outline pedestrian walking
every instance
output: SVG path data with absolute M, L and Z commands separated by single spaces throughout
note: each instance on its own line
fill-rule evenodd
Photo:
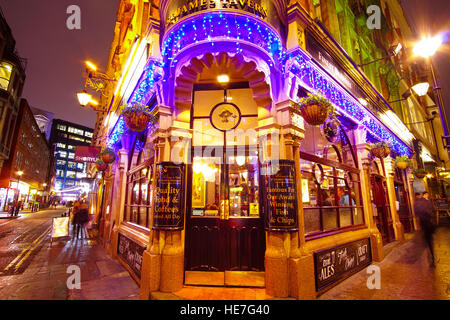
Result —
M 80 237 L 80 233 L 81 231 L 81 236 L 83 236 L 83 231 L 84 227 L 89 221 L 89 217 L 88 206 L 84 199 L 79 199 L 79 200 L 75 202 L 73 209 L 73 217 L 74 237 L 78 238 Z
M 15 206 L 14 211 L 14 216 L 18 216 L 18 214 L 20 210 L 22 205 L 22 201 L 18 201 Z
M 414 206 L 414 209 L 416 217 L 419 221 L 423 236 L 426 243 L 430 251 L 431 255 L 431 266 L 434 267 L 435 265 L 433 245 L 433 235 L 435 231 L 435 228 L 433 216 L 433 206 L 431 200 L 428 199 L 428 193 L 424 192 L 423 196 L 419 196 L 416 193 L 416 198 Z

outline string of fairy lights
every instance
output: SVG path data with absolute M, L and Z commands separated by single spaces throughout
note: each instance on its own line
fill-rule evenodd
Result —
M 243 51 L 242 44 L 249 44 L 259 47 L 269 54 L 271 58 L 267 62 L 269 66 L 294 75 L 305 85 L 317 93 L 321 93 L 329 99 L 337 108 L 354 121 L 363 125 L 373 137 L 382 141 L 389 141 L 392 146 L 392 150 L 398 154 L 411 156 L 412 152 L 409 146 L 391 132 L 365 108 L 354 101 L 345 91 L 330 80 L 311 63 L 309 58 L 300 49 L 288 54 L 282 45 L 281 39 L 275 30 L 260 19 L 237 13 L 224 13 L 219 11 L 205 13 L 190 17 L 172 26 L 166 33 L 162 42 L 161 61 L 154 57 L 150 58 L 136 87 L 128 103 L 135 104 L 145 104 L 153 94 L 155 94 L 157 83 L 161 81 L 167 81 L 180 56 L 189 51 L 190 46 L 201 44 L 206 44 L 211 47 L 210 51 L 220 51 L 226 43 L 228 52 L 238 54 Z M 122 116 L 120 116 L 109 137 L 108 146 L 115 146 L 122 135 L 127 130 Z M 234 52 L 230 52 L 230 43 L 234 48 Z M 295 59 L 295 63 L 288 63 L 290 59 Z

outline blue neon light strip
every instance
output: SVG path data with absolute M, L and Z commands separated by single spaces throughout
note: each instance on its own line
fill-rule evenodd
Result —
M 210 43 L 212 47 L 220 45 L 220 41 L 228 40 L 235 41 L 236 48 L 235 53 L 243 52 L 240 46 L 242 41 L 248 42 L 259 47 L 264 49 L 272 57 L 274 61 L 281 61 L 283 57 L 284 52 L 281 41 L 275 30 L 260 19 L 234 13 L 224 13 L 219 12 L 207 13 L 188 19 L 183 23 L 176 24 L 170 29 L 163 43 L 162 52 L 163 60 L 168 68 L 178 61 L 173 59 L 180 51 L 190 45 L 202 42 Z
M 390 141 L 394 151 L 401 155 L 412 156 L 412 151 L 407 145 L 388 129 L 366 109 L 360 106 L 351 99 L 348 94 L 344 93 L 346 91 L 340 88 L 326 78 L 309 60 L 299 49 L 296 52 L 286 57 L 286 62 L 290 59 L 295 59 L 295 63 L 293 63 L 289 66 L 289 70 L 285 70 L 293 73 L 301 82 L 314 91 L 319 92 L 329 99 L 335 106 L 345 114 L 357 122 L 362 124 L 373 136 L 382 141 Z

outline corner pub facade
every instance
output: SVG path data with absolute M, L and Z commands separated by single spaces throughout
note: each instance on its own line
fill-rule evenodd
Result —
M 390 130 L 380 119 L 379 114 L 388 108 L 384 99 L 358 70 L 346 68 L 343 54 L 318 22 L 308 14 L 307 1 L 291 2 L 272 0 L 212 1 L 163 0 L 158 4 L 142 1 L 120 1 L 107 72 L 118 80 L 101 101 L 108 111 L 98 116 L 94 143 L 113 148 L 118 157 L 105 173 L 104 201 L 97 200 L 98 210 L 102 210 L 100 234 L 104 245 L 112 256 L 118 259 L 141 286 L 141 299 L 149 299 L 154 291 L 174 293 L 188 285 L 264 287 L 268 296 L 314 299 L 323 292 L 373 262 L 384 259 L 383 245 L 391 241 L 404 239 L 404 234 L 417 228 L 411 211 L 412 195 L 412 176 L 409 170 L 396 170 L 393 159 L 398 155 L 412 155 L 412 143 Z M 340 139 L 328 141 L 319 127 L 307 125 L 293 104 L 308 93 L 323 93 L 334 104 Z M 128 130 L 119 111 L 122 105 L 145 104 L 158 119 L 141 133 Z M 370 143 L 386 140 L 392 143 L 391 156 L 381 160 L 370 155 Z M 401 220 L 396 203 L 401 195 L 404 214 Z M 228 82 L 217 82 L 220 75 L 228 75 Z M 368 99 L 369 105 L 363 106 L 358 98 Z

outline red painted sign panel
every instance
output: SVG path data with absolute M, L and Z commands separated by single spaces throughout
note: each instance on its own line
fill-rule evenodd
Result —
M 74 161 L 77 162 L 82 162 L 93 163 L 97 161 L 101 150 L 101 147 L 86 146 L 76 146 L 75 149 L 75 156 Z

